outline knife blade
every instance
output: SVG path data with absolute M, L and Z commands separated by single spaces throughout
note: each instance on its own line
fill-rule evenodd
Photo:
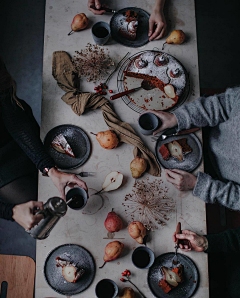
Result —
M 103 10 L 107 11 L 106 12 L 114 13 L 117 11 L 110 8 L 106 7 L 101 7 L 98 9 L 93 5 L 91 5 L 90 8 L 91 8 L 98 11 Z

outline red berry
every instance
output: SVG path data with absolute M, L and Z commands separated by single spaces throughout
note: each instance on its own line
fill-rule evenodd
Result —
M 125 281 L 122 277 L 120 280 L 120 281 L 124 282 Z
M 113 93 L 113 90 L 109 90 L 109 93 Z
M 104 83 L 100 83 L 101 87 L 103 84 Z
M 130 270 L 129 272 L 128 270 L 127 275 L 130 276 L 131 274 Z
M 97 90 L 99 88 L 95 87 L 94 90 Z
M 122 276 L 125 276 L 125 273 L 123 271 Z
M 103 95 L 106 95 L 108 93 L 104 91 L 103 93 L 102 91 Z
M 99 88 L 99 91 L 102 91 L 102 88 Z
M 104 85 L 103 88 L 106 89 L 108 88 L 107 85 Z
M 98 90 L 95 92 L 99 93 L 101 91 Z

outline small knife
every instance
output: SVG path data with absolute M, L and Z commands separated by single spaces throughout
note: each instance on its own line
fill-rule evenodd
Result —
M 98 9 L 93 5 L 91 5 L 90 8 L 91 8 L 98 11 L 103 10 L 107 11 L 106 12 L 114 13 L 117 11 L 110 8 L 104 7 L 100 7 L 102 8 Z
M 167 130 L 160 136 L 160 138 L 163 140 L 167 138 L 168 137 L 173 136 L 189 134 L 200 130 L 200 128 L 194 128 L 186 130 L 183 130 L 179 132 L 175 131 L 178 129 L 176 128 L 172 128 Z M 153 140 L 151 141 L 156 141 L 159 137 L 157 136 L 153 136 L 151 139 Z

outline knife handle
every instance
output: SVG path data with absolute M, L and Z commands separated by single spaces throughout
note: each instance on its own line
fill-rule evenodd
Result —
M 181 234 L 181 222 L 178 222 L 176 230 L 176 234 Z M 176 244 L 177 245 L 179 245 L 179 239 L 177 239 Z
M 133 92 L 138 90 L 142 87 L 137 87 L 139 88 L 135 88 L 119 93 L 118 93 L 110 97 L 111 100 L 114 100 L 118 98 Z
M 200 130 L 200 128 L 191 128 L 193 129 L 184 130 L 177 133 L 177 135 L 180 135 L 189 134 Z
M 113 9 L 112 9 L 105 7 L 100 7 L 100 9 L 98 9 L 93 5 L 91 5 L 90 8 L 91 8 L 98 11 L 103 10 L 105 10 L 107 12 L 113 12 Z

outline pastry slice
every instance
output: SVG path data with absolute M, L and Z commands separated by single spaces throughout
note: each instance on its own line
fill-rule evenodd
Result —
M 180 162 L 183 161 L 183 149 L 181 145 L 176 141 L 172 141 L 174 142 L 171 142 L 167 144 L 169 152 L 170 152 L 171 156 L 172 156 L 179 160 Z
M 161 267 L 161 272 L 162 270 L 163 277 L 159 282 L 159 287 L 161 287 L 164 292 L 167 293 L 178 286 L 178 285 L 184 281 L 183 276 L 183 264 L 182 266 L 181 264 L 176 267 L 172 269 L 171 269 L 167 267 Z
M 170 152 L 166 144 L 164 144 L 160 147 L 159 151 L 162 156 L 164 160 L 168 160 L 170 156 Z
M 57 151 L 61 153 L 66 154 L 74 158 L 75 158 L 75 156 L 73 152 L 71 147 L 64 136 L 62 134 L 58 134 L 53 140 L 51 144 L 52 147 Z
M 86 271 L 82 268 L 80 268 L 73 263 L 57 257 L 56 260 L 58 268 L 60 265 L 62 268 L 62 274 L 66 281 L 73 283 L 74 283 L 81 277 L 82 277 L 85 272 Z

